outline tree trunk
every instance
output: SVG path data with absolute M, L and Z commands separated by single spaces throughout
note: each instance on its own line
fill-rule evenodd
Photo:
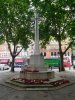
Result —
M 58 41 L 59 45 L 59 49 L 60 57 L 60 61 L 59 72 L 61 71 L 65 71 L 64 65 L 63 62 L 63 57 L 62 46 L 61 48 L 62 44 L 61 46 L 61 40 Z
M 60 64 L 59 73 L 61 71 L 65 71 L 65 70 L 63 62 L 63 53 L 60 53 Z
M 14 66 L 15 58 L 16 57 L 12 56 L 12 61 L 11 68 L 11 72 L 14 72 Z

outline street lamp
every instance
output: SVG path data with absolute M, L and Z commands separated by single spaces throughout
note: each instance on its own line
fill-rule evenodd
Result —
M 73 43 L 71 47 L 71 58 L 72 66 L 74 66 L 74 57 L 75 59 L 74 54 L 74 49 L 75 41 L 75 37 L 73 37 Z
M 71 48 L 71 61 L 73 67 L 73 48 Z

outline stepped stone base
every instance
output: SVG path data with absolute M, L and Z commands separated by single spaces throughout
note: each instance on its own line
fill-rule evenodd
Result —
M 24 78 L 33 80 L 34 79 L 49 79 L 54 78 L 55 74 L 54 76 L 54 71 L 46 71 L 34 72 L 29 72 L 21 71 L 20 74 L 20 78 Z

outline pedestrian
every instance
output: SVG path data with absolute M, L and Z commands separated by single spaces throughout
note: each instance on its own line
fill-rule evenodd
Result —
M 49 69 L 50 67 L 52 71 L 52 66 L 49 65 Z

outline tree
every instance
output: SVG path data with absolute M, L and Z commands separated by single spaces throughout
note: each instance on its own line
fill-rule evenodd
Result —
M 8 44 L 8 48 L 10 52 L 10 54 L 12 58 L 12 64 L 11 71 L 14 72 L 14 67 L 15 57 L 20 53 L 23 48 L 26 49 L 27 49 L 29 44 L 30 44 L 31 40 L 30 42 L 31 36 L 31 19 L 32 13 L 29 9 L 30 5 L 29 0 L 0 0 L 0 32 L 4 35 L 2 35 L 7 43 Z M 18 45 L 21 45 L 21 48 L 18 52 Z M 11 45 L 13 45 L 13 48 L 11 48 Z
M 70 1 L 71 0 L 40 0 L 36 1 L 38 2 L 37 4 L 35 0 L 32 0 L 33 4 L 35 7 L 36 8 L 37 8 L 39 13 L 41 13 L 41 16 L 43 20 L 40 24 L 40 36 L 42 40 L 42 44 L 44 44 L 44 45 L 49 42 L 52 37 L 57 41 L 58 41 L 59 46 L 60 60 L 60 66 L 59 71 L 64 71 L 65 69 L 64 70 L 63 60 L 63 56 L 70 47 L 71 46 L 73 42 L 72 37 L 73 39 L 74 34 L 72 34 L 73 29 L 74 28 L 70 26 L 73 26 L 73 17 L 71 15 L 75 14 L 71 11 L 73 10 L 69 10 L 74 7 L 75 7 L 74 4 L 74 0 Z M 67 46 L 65 51 L 62 51 L 62 41 L 64 41 L 67 37 L 69 40 L 68 46 Z

